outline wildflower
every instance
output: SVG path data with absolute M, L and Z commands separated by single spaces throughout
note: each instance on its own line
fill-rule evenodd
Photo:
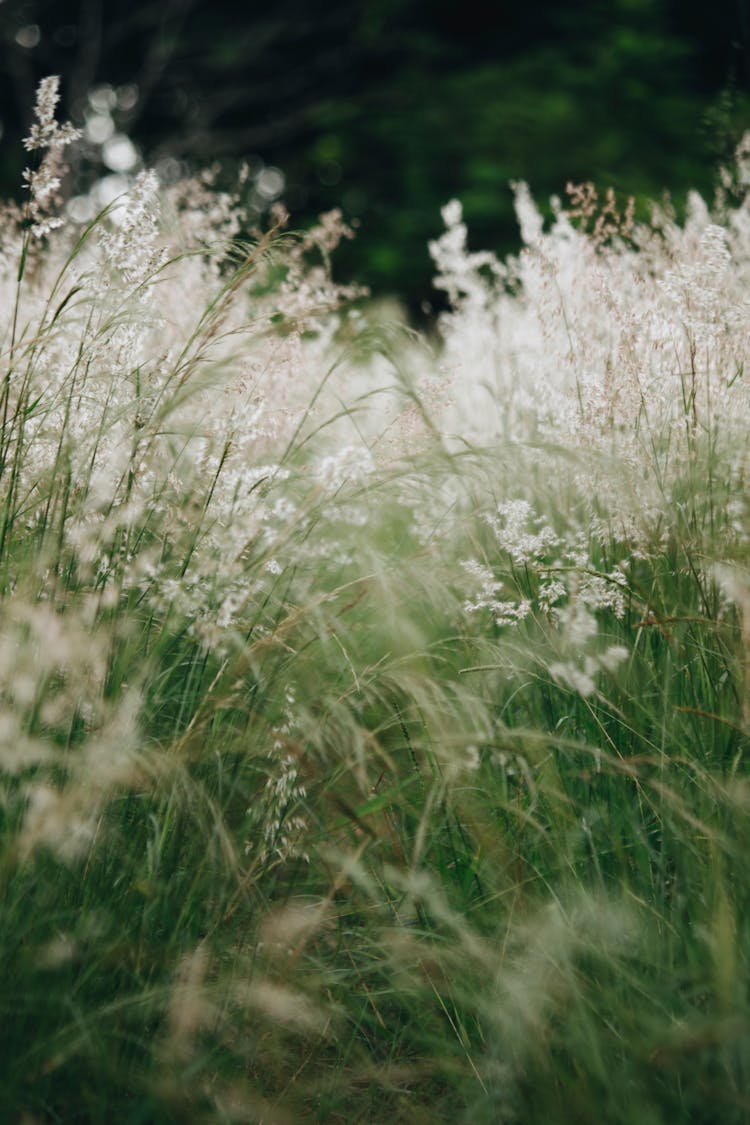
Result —
M 39 85 L 34 113 L 36 119 L 23 143 L 27 151 L 47 150 L 36 171 L 28 168 L 22 173 L 25 184 L 30 193 L 27 209 L 32 235 L 38 240 L 62 225 L 63 219 L 50 213 L 59 200 L 63 169 L 61 150 L 82 134 L 69 123 L 61 125 L 55 120 L 55 111 L 59 98 L 59 76 L 51 76 L 42 80 Z
M 572 661 L 552 663 L 549 667 L 550 673 L 555 681 L 568 687 L 584 698 L 591 696 L 595 691 L 596 686 L 593 678 L 589 671 L 584 670 Z
M 166 261 L 166 250 L 158 245 L 159 233 L 159 185 L 157 175 L 152 172 L 143 172 L 136 179 L 116 213 L 116 226 L 114 231 L 101 235 L 101 247 L 108 264 L 120 272 L 125 280 L 132 285 L 142 284 Z
M 471 576 L 479 582 L 480 588 L 477 596 L 464 602 L 463 609 L 465 613 L 470 614 L 488 610 L 493 614 L 497 626 L 501 627 L 517 623 L 526 618 L 532 610 L 531 602 L 527 599 L 517 601 L 497 597 L 504 589 L 504 583 L 496 579 L 492 569 L 472 559 L 462 562 L 462 568 Z
M 520 567 L 539 559 L 554 549 L 558 544 L 559 540 L 553 531 L 542 519 L 535 516 L 530 505 L 525 500 L 515 500 L 499 504 L 497 508 L 497 516 L 486 516 L 485 520 L 492 529 L 502 550 L 509 554 L 515 565 Z
M 81 136 L 81 132 L 69 123 L 61 125 L 55 120 L 55 112 L 59 99 L 59 76 L 48 76 L 40 81 L 37 91 L 37 97 L 34 113 L 36 120 L 32 125 L 29 134 L 23 141 L 24 147 L 29 151 L 67 145 Z
M 321 460 L 316 468 L 315 475 L 322 487 L 327 491 L 336 492 L 347 483 L 355 483 L 370 474 L 374 468 L 374 463 L 371 452 L 366 447 L 347 445 L 337 452 L 326 456 Z

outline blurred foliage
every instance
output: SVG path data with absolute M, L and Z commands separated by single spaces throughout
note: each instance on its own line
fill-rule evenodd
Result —
M 689 186 L 710 192 L 716 167 L 750 121 L 747 0 L 719 0 L 710 6 L 691 0 L 537 0 L 530 4 L 435 0 L 333 0 L 321 6 L 298 0 L 238 5 L 227 0 L 166 0 L 162 5 L 105 0 L 7 0 L 0 8 L 0 110 L 6 143 L 0 164 L 0 187 L 5 195 L 18 192 L 22 154 L 19 145 L 38 77 L 51 72 L 62 74 L 68 115 L 82 120 L 87 90 L 98 83 L 138 85 L 138 101 L 120 114 L 119 126 L 138 143 L 148 163 L 169 158 L 194 168 L 221 161 L 228 177 L 239 159 L 251 157 L 284 170 L 287 200 L 295 225 L 303 225 L 321 210 L 339 205 L 361 224 L 357 240 L 339 255 L 338 271 L 364 279 L 375 291 L 400 293 L 415 310 L 434 299 L 427 242 L 440 228 L 439 207 L 452 196 L 461 197 L 475 244 L 509 251 L 517 243 L 509 181 L 526 178 L 538 198 L 563 193 L 567 180 L 593 180 L 644 201 L 669 189 L 678 203 Z

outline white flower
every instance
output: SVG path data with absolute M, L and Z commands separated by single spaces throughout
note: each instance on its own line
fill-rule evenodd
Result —
M 58 195 L 61 184 L 62 149 L 82 134 L 70 124 L 59 125 L 54 116 L 59 97 L 59 77 L 53 76 L 41 80 L 38 88 L 35 114 L 36 120 L 32 125 L 29 135 L 23 142 L 28 151 L 47 149 L 37 170 L 25 169 L 22 176 L 29 191 L 28 214 L 31 221 L 31 233 L 36 238 L 41 238 L 62 225 L 62 218 L 48 214 L 58 201 Z
M 40 81 L 37 91 L 37 97 L 34 113 L 36 120 L 32 125 L 29 134 L 23 141 L 24 147 L 29 151 L 57 146 L 65 146 L 81 136 L 81 132 L 69 123 L 61 125 L 55 120 L 55 112 L 59 99 L 59 76 L 48 76 Z
M 441 216 L 446 227 L 453 227 L 462 222 L 462 206 L 459 200 L 453 199 L 441 208 Z
M 315 477 L 326 491 L 336 492 L 347 483 L 355 483 L 370 474 L 375 469 L 374 461 L 369 449 L 363 446 L 346 445 L 336 453 L 324 456 L 315 468 Z

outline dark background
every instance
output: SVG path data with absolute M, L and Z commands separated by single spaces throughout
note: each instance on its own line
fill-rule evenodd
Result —
M 454 195 L 463 200 L 473 246 L 508 251 L 518 243 L 508 181 L 526 178 L 538 200 L 563 191 L 567 181 L 589 179 L 644 200 L 670 190 L 678 204 L 690 186 L 710 192 L 718 160 L 726 159 L 750 119 L 750 0 L 529 0 L 525 3 L 430 0 L 333 0 L 318 4 L 296 0 L 164 0 L 160 3 L 117 0 L 0 0 L 0 118 L 3 126 L 0 191 L 17 195 L 25 155 L 19 143 L 28 126 L 36 82 L 48 72 L 63 77 L 63 115 L 82 124 L 88 90 L 101 83 L 138 86 L 134 105 L 115 111 L 117 126 L 137 144 L 146 163 L 198 168 L 219 161 L 227 178 L 242 157 L 283 169 L 293 225 L 302 226 L 320 210 L 338 205 L 361 222 L 357 239 L 338 256 L 339 276 L 356 277 L 377 292 L 400 294 L 414 310 L 435 299 L 426 242 L 440 231 L 439 207 Z

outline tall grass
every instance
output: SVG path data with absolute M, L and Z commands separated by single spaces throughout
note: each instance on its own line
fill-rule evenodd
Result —
M 584 185 L 545 231 L 524 186 L 516 190 L 525 250 L 516 260 L 469 253 L 458 203 L 445 208 L 446 232 L 431 248 L 450 303 L 438 347 L 381 321 L 376 307 L 332 282 L 328 257 L 346 231 L 336 214 L 302 237 L 284 233 L 284 219 L 244 243 L 240 200 L 212 197 L 199 182 L 165 193 L 149 175 L 85 229 L 57 226 L 51 168 L 72 135 L 54 124 L 55 83 L 41 89 L 33 145 L 44 153 L 25 213 L 6 208 L 2 231 L 2 522 L 0 534 L 1 1118 L 29 1122 L 376 1121 L 740 1123 L 749 1119 L 750 1015 L 747 990 L 750 802 L 745 756 L 750 718 L 750 515 L 747 502 L 747 296 L 750 238 L 743 169 L 727 173 L 712 212 L 696 197 L 683 229 L 663 210 L 646 226 Z

